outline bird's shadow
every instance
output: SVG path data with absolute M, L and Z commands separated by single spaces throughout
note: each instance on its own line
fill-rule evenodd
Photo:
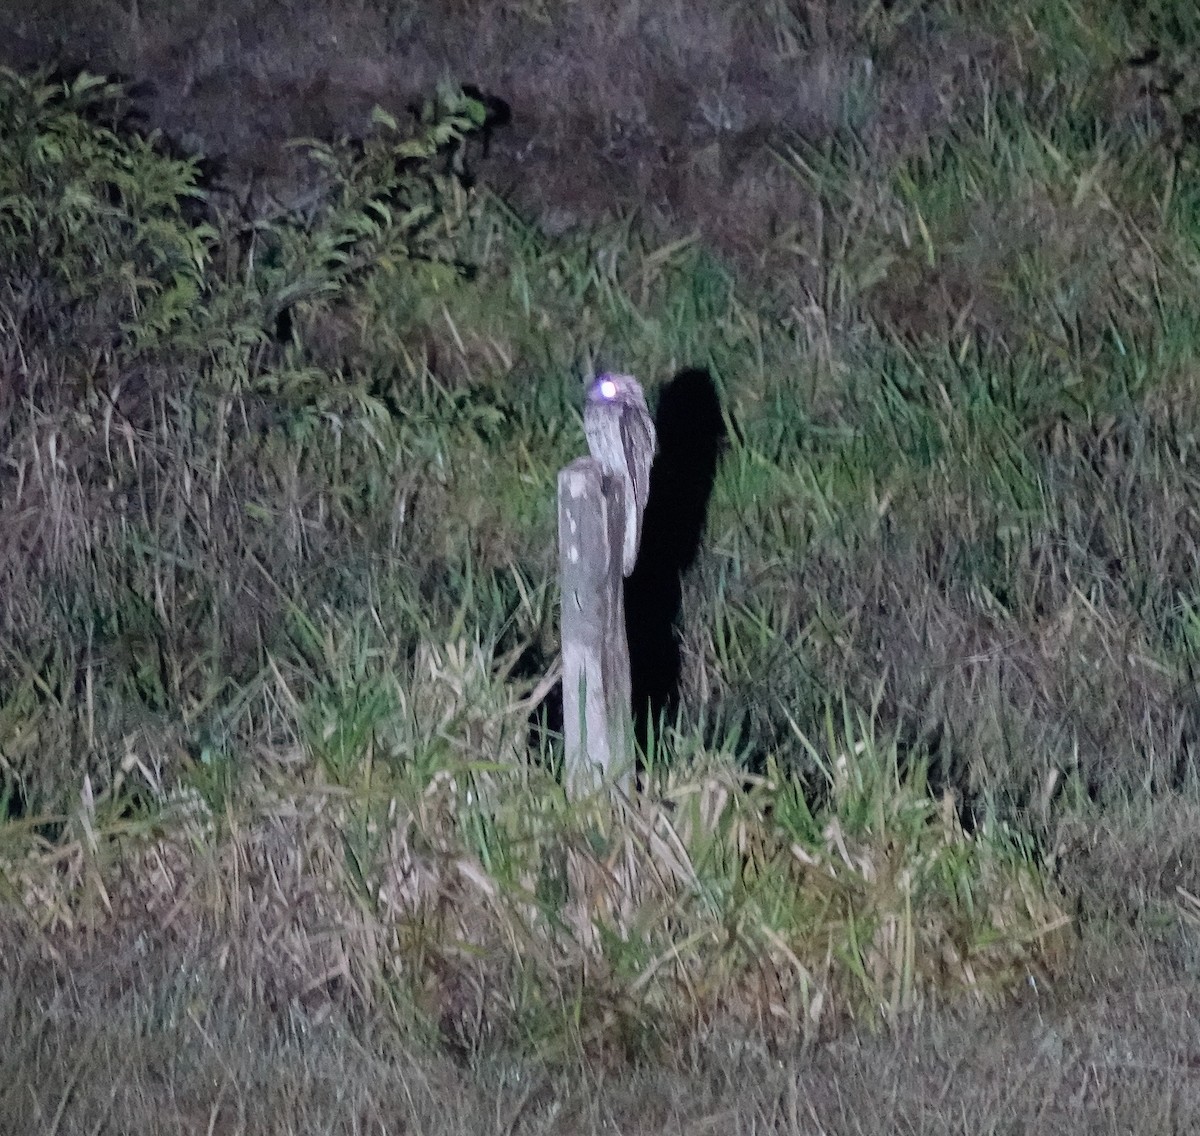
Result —
M 678 704 L 682 662 L 678 630 L 682 607 L 682 580 L 698 556 L 717 470 L 726 442 L 725 424 L 715 384 L 707 370 L 695 368 L 681 371 L 661 390 L 655 417 L 659 448 L 653 464 L 638 559 L 624 589 L 626 629 L 629 648 L 635 733 L 640 747 L 645 753 L 652 727 L 673 717 Z

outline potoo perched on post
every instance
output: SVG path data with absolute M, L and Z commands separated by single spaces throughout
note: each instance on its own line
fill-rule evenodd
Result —
M 625 526 L 622 562 L 623 576 L 629 576 L 635 564 L 640 540 L 642 518 L 649 492 L 650 472 L 657 446 L 657 435 L 640 385 L 634 377 L 626 375 L 602 374 L 587 387 L 583 417 L 585 435 L 591 455 L 609 476 L 621 477 L 624 484 L 625 508 Z

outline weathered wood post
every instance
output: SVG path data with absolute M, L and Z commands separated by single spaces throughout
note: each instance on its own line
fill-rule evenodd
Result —
M 560 559 L 565 779 L 569 794 L 582 796 L 596 789 L 607 778 L 627 790 L 632 774 L 630 669 L 625 625 L 622 568 L 626 526 L 625 487 L 620 477 L 607 474 L 597 459 L 582 456 L 558 472 L 558 511 Z

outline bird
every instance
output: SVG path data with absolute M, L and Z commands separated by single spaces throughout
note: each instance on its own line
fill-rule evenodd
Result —
M 605 474 L 623 479 L 625 494 L 625 523 L 622 556 L 623 575 L 627 577 L 633 572 L 640 542 L 642 519 L 649 494 L 650 471 L 657 448 L 657 436 L 640 383 L 631 375 L 605 373 L 595 378 L 586 388 L 583 421 L 585 435 L 591 455 L 600 465 Z

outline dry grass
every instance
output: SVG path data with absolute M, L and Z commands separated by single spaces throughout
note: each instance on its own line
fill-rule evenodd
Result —
M 101 944 L 96 955 L 56 969 L 6 949 L 14 977 L 0 995 L 0 1111 L 9 1130 L 75 1132 L 341 1132 L 412 1130 L 428 1133 L 662 1132 L 854 1131 L 1090 1133 L 1099 1130 L 1189 1130 L 1200 1116 L 1192 1072 L 1198 1049 L 1193 979 L 1177 964 L 1127 949 L 1095 967 L 1086 982 L 1001 1012 L 920 1015 L 887 1036 L 850 1030 L 829 1044 L 767 1052 L 723 1037 L 671 1057 L 610 1073 L 588 1062 L 557 1067 L 491 1058 L 466 1063 L 404 1044 L 377 1017 L 351 1022 L 335 1015 L 316 1025 L 212 977 L 212 964 L 129 944 Z
M 893 1022 L 933 996 L 964 994 L 988 1002 L 1060 969 L 1070 956 L 1069 922 L 1033 864 L 1004 832 L 966 836 L 948 798 L 935 808 L 919 780 L 901 780 L 892 754 L 867 735 L 812 749 L 831 772 L 829 807 L 812 813 L 796 788 L 779 779 L 749 779 L 732 771 L 728 756 L 698 751 L 636 802 L 566 802 L 552 780 L 523 766 L 516 750 L 527 702 L 498 703 L 485 659 L 459 645 L 418 653 L 411 671 L 392 677 L 358 676 L 358 692 L 377 714 L 352 742 L 356 725 L 328 694 L 298 714 L 308 741 L 301 749 L 259 754 L 259 769 L 226 795 L 163 785 L 163 754 L 131 740 L 115 785 L 99 796 L 88 777 L 60 835 L 52 842 L 10 825 L 2 876 L 32 943 L 59 963 L 77 956 L 81 942 L 146 938 L 190 955 L 217 955 L 222 979 L 319 1021 L 333 1011 L 371 1013 L 392 1001 L 404 1028 L 468 1053 L 497 1047 L 559 1060 L 566 1054 L 637 1056 L 735 1027 L 767 1039 L 826 1036 L 848 1020 Z M 289 703 L 292 683 L 277 673 L 277 698 Z M 130 798 L 152 801 L 129 817 Z

